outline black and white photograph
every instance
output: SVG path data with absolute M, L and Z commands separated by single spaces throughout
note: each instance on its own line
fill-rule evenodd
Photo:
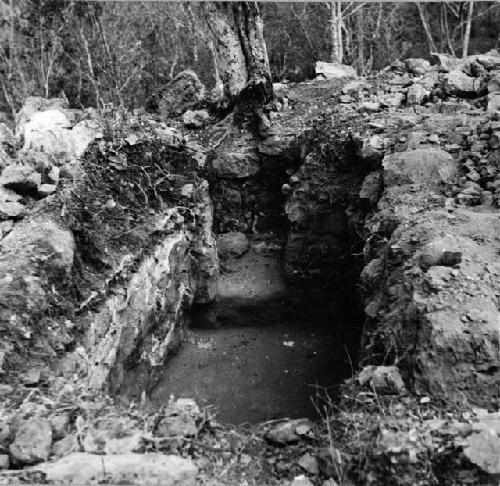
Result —
M 500 486 L 500 1 L 471 0 L 434 2 L 337 0 L 288 1 L 0 0 L 0 485 L 294 486 Z

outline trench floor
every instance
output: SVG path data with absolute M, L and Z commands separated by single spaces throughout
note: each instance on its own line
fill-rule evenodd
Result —
M 351 374 L 352 369 L 345 342 L 346 326 L 340 313 L 315 321 L 307 318 L 307 310 L 291 304 L 279 252 L 263 252 L 252 249 L 242 257 L 227 263 L 219 282 L 217 301 L 214 309 L 216 317 L 204 315 L 196 317 L 189 328 L 187 342 L 165 367 L 163 376 L 151 394 L 152 405 L 159 406 L 169 400 L 170 396 L 194 398 L 200 406 L 213 407 L 219 421 L 234 424 L 253 423 L 285 417 L 294 418 L 303 417 L 318 418 L 318 407 L 323 408 L 325 394 L 334 395 L 336 385 Z

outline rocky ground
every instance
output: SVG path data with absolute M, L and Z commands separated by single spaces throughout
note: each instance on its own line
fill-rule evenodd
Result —
M 438 66 L 414 58 L 392 66 L 370 79 L 321 80 L 294 86 L 277 86 L 278 104 L 258 121 L 259 139 L 250 129 L 196 110 L 198 99 L 167 125 L 141 114 L 109 113 L 104 117 L 68 109 L 61 100 L 30 99 L 18 116 L 14 133 L 1 124 L 0 177 L 0 292 L 1 366 L 0 481 L 5 483 L 34 482 L 164 484 L 285 484 L 290 485 L 381 484 L 497 484 L 500 476 L 499 353 L 498 333 L 500 190 L 500 56 L 495 52 L 460 60 L 440 56 Z M 243 427 L 226 426 L 189 399 L 173 400 L 160 409 L 151 409 L 146 393 L 135 403 L 122 403 L 108 394 L 119 389 L 131 368 L 154 382 L 156 370 L 182 342 L 188 306 L 210 304 L 215 296 L 219 259 L 212 230 L 221 234 L 218 248 L 238 252 L 239 233 L 271 234 L 282 247 L 288 280 L 302 290 L 311 308 L 324 309 L 340 296 L 359 318 L 362 336 L 358 373 L 344 384 L 338 398 L 321 397 L 321 420 L 285 420 Z M 221 252 L 222 269 L 228 257 Z

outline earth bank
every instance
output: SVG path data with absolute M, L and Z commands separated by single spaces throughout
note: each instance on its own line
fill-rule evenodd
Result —
M 116 112 L 100 118 L 90 111 L 74 113 L 57 100 L 29 100 L 18 117 L 16 134 L 3 137 L 2 203 L 1 302 L 3 396 L 1 440 L 4 483 L 24 480 L 71 481 L 138 481 L 159 484 L 161 474 L 172 474 L 171 484 L 373 484 L 496 484 L 500 473 L 498 316 L 499 276 L 499 169 L 498 52 L 457 61 L 455 66 L 421 66 L 417 59 L 393 66 L 373 79 L 321 81 L 283 88 L 271 132 L 256 140 L 247 127 L 234 128 L 228 119 L 201 130 L 183 128 L 181 120 L 170 122 L 176 129 L 143 117 Z M 161 366 L 182 342 L 189 307 L 195 303 L 204 320 L 210 320 L 219 267 L 213 232 L 267 234 L 283 253 L 285 271 L 309 310 L 320 309 L 318 319 L 330 319 L 330 304 L 341 301 L 358 323 L 362 337 L 357 360 L 361 373 L 345 384 L 337 400 L 322 397 L 322 422 L 290 421 L 238 428 L 223 425 L 190 400 L 173 400 L 159 410 L 150 410 L 146 394 L 133 404 L 121 404 L 107 395 L 119 390 L 129 370 L 141 370 L 153 384 Z M 241 253 L 242 242 L 237 239 L 227 251 Z M 40 125 L 58 137 L 40 136 Z M 88 477 L 79 476 L 82 464 L 88 464 Z M 221 252 L 222 268 L 230 260 Z

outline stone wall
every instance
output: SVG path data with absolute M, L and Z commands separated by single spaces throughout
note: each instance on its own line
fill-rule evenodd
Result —
M 196 175 L 205 161 L 203 156 L 189 148 L 180 134 L 162 124 L 150 121 L 142 124 L 139 119 L 124 120 L 118 116 L 98 119 L 82 134 L 80 129 L 85 113 L 72 111 L 53 100 L 30 99 L 19 115 L 16 133 L 8 141 L 9 159 L 0 176 L 1 190 L 23 210 L 14 216 L 4 215 L 3 238 L 0 243 L 0 265 L 2 269 L 0 318 L 4 336 L 1 353 L 3 369 L 13 381 L 34 369 L 42 369 L 49 380 L 60 374 L 68 381 L 93 390 L 117 391 L 125 369 L 140 365 L 151 369 L 162 365 L 167 356 L 181 341 L 185 313 L 193 302 L 208 303 L 214 298 L 218 267 L 215 243 L 212 233 L 212 209 L 207 182 Z M 52 190 L 43 194 L 43 181 L 47 174 L 56 174 Z

